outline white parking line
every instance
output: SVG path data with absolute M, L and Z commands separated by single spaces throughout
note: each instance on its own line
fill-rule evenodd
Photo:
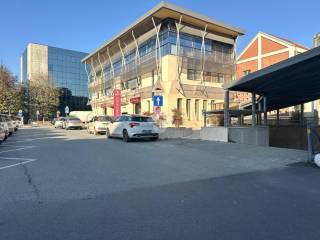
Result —
M 58 137 L 52 136 L 50 137 L 51 136 L 47 137 L 35 138 L 31 139 L 21 140 L 10 142 L 13 143 L 28 142 L 35 141 L 36 140 L 47 139 L 60 138 Z
M 34 160 L 30 160 L 22 162 L 15 164 L 9 165 L 4 167 L 0 167 L 0 171 L 1 170 L 9 168 L 16 166 L 17 166 L 29 163 L 38 160 L 36 159 L 32 159 Z
M 3 153 L 17 151 L 21 151 L 21 150 L 33 148 L 35 146 L 28 146 L 24 147 L 13 149 L 2 151 L 0 151 L 0 154 Z
M 8 157 L 0 157 L 0 159 L 11 160 L 21 160 L 28 161 L 32 160 L 33 161 L 38 159 L 28 158 L 22 158 Z

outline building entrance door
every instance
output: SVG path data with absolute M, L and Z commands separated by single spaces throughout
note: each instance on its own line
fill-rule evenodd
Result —
M 134 113 L 137 114 L 141 114 L 141 102 L 137 103 L 135 103 L 134 106 Z

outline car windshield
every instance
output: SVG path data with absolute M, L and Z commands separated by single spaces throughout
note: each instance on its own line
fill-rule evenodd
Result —
M 131 121 L 138 122 L 154 122 L 152 118 L 150 117 L 136 116 L 132 116 L 131 119 Z
M 96 121 L 102 121 L 100 122 L 105 121 L 111 121 L 112 120 L 111 117 L 107 116 L 100 116 L 96 118 Z

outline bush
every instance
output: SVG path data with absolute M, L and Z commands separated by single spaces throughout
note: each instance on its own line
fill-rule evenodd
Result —
M 177 127 L 181 127 L 179 126 L 183 125 L 183 119 L 181 111 L 177 110 L 178 109 L 174 109 L 172 110 L 173 114 L 172 123 L 173 124 Z

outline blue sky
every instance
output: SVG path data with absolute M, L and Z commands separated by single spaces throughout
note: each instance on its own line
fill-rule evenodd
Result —
M 8 66 L 14 74 L 20 75 L 20 57 L 27 43 L 32 42 L 41 43 L 53 46 L 86 52 L 91 52 L 158 3 L 160 2 L 156 0 L 69 0 L 3 0 L 1 4 L 0 27 L 0 62 Z M 320 29 L 318 17 L 320 6 L 320 1 L 314 0 L 297 1 L 293 0 L 270 0 L 266 1 L 248 0 L 230 0 L 226 1 L 206 0 L 170 0 L 170 2 L 220 21 L 245 29 L 247 34 L 239 39 L 238 46 L 241 51 L 259 30 L 283 37 L 311 47 L 313 37 Z

